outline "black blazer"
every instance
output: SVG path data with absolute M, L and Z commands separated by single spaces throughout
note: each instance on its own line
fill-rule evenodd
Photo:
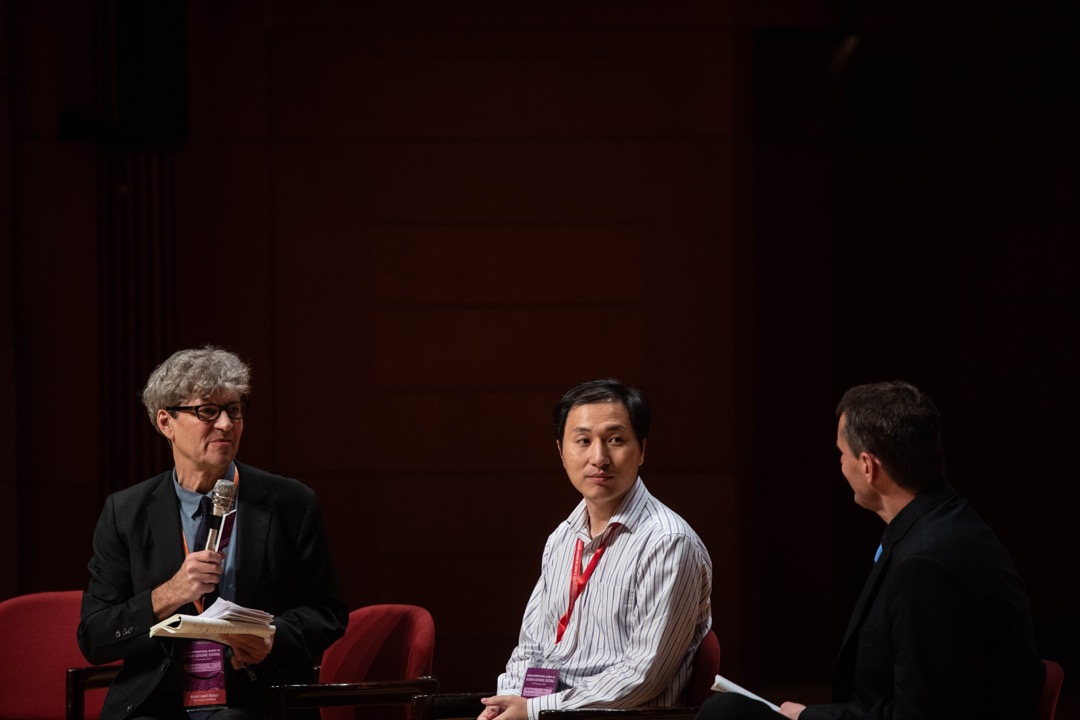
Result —
M 230 705 L 260 706 L 264 687 L 279 682 L 308 682 L 317 656 L 344 632 L 349 613 L 339 597 L 318 503 L 314 491 L 295 480 L 274 475 L 237 463 L 239 474 L 237 501 L 240 522 L 236 551 L 236 603 L 273 613 L 276 630 L 272 653 L 256 667 L 257 682 L 252 684 L 239 674 L 230 677 Z M 128 717 L 156 693 L 175 690 L 178 670 L 173 655 L 175 641 L 149 638 L 149 628 L 156 623 L 151 604 L 151 591 L 172 577 L 185 559 L 178 501 L 170 471 L 107 497 L 95 531 L 88 589 L 84 594 L 77 640 L 84 655 L 93 664 L 124 660 L 123 669 L 109 690 L 101 716 L 105 720 Z M 197 613 L 191 604 L 179 612 Z
M 882 554 L 872 571 L 855 606 L 836 665 L 832 704 L 811 706 L 802 713 L 801 720 L 884 718 L 967 718 L 1020 720 L 1034 718 L 1044 671 L 1035 649 L 1031 615 L 1025 587 L 1011 558 L 992 531 L 950 484 L 943 482 L 921 493 L 892 520 L 884 533 Z

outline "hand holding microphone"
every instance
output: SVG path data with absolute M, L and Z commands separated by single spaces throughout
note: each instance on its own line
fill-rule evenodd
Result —
M 206 516 L 208 533 L 205 545 L 201 548 L 197 545 L 191 548 L 192 553 L 186 557 L 182 565 L 170 580 L 152 591 L 152 601 L 155 617 L 161 620 L 176 612 L 183 604 L 197 600 L 213 590 L 220 581 L 222 570 L 222 558 L 216 552 L 224 516 L 231 511 L 235 501 L 236 487 L 233 482 L 222 479 L 217 481 L 210 497 L 212 505 L 210 514 Z M 211 556 L 204 555 L 205 550 L 214 550 L 215 554 Z

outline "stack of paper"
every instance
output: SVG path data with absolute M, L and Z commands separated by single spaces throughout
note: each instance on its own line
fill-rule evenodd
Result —
M 167 637 L 197 639 L 213 639 L 213 635 L 228 634 L 249 634 L 263 636 L 274 635 L 275 627 L 271 624 L 273 616 L 261 610 L 245 608 L 223 599 L 219 598 L 199 616 L 176 614 L 154 625 L 150 630 L 150 637 Z

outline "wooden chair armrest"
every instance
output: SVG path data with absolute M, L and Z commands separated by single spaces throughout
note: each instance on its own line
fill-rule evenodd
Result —
M 585 708 L 558 710 L 547 710 L 539 712 L 539 720 L 693 720 L 700 708 L 694 707 L 667 707 L 663 708 L 631 708 L 627 709 L 611 708 Z
M 435 677 L 428 676 L 410 680 L 373 681 L 356 683 L 326 684 L 320 683 L 270 686 L 267 707 L 267 720 L 286 720 L 288 710 L 357 705 L 369 706 L 411 704 L 415 697 L 436 694 L 438 690 L 438 681 Z
M 66 720 L 83 720 L 85 713 L 85 691 L 95 689 L 108 687 L 121 669 L 121 665 L 115 665 L 78 667 L 66 669 Z
M 694 707 L 669 707 L 663 708 L 617 709 L 586 708 L 561 710 L 547 710 L 540 713 L 540 720 L 693 720 L 700 708 Z M 450 693 L 416 697 L 414 703 L 414 713 L 413 720 L 442 720 L 462 718 L 469 720 L 475 720 L 484 709 L 479 699 L 498 694 L 494 692 Z
M 413 707 L 414 713 L 413 720 L 440 720 L 450 718 L 466 718 L 470 720 L 475 720 L 484 709 L 480 701 L 481 697 L 488 697 L 498 693 L 492 692 L 466 692 L 461 693 L 447 693 L 422 696 L 416 698 Z

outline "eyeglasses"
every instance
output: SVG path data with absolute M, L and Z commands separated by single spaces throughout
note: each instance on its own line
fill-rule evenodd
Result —
M 174 406 L 166 407 L 165 410 L 171 413 L 184 412 L 192 414 L 205 423 L 211 423 L 217 420 L 223 410 L 230 420 L 237 421 L 242 420 L 246 412 L 248 404 L 245 400 L 226 405 L 210 404 L 205 404 L 194 406 Z

